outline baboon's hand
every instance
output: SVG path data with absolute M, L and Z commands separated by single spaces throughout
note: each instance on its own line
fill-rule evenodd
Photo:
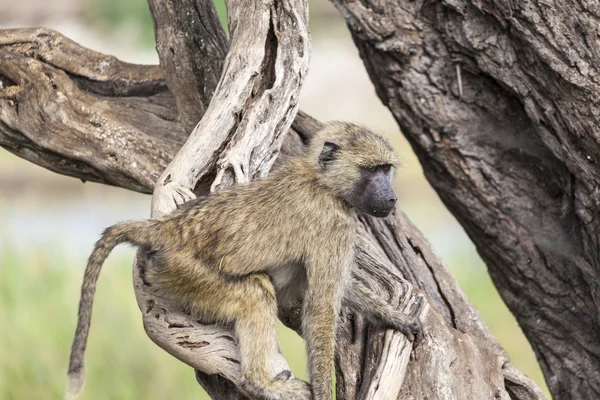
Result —
M 394 328 L 396 329 L 405 335 L 408 340 L 413 343 L 413 347 L 417 347 L 421 341 L 423 337 L 422 330 L 422 326 L 420 322 L 417 318 L 411 317 L 405 317 L 403 321 Z

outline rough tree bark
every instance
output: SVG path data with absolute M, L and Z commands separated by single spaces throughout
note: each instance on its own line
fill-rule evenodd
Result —
M 491 0 L 401 1 L 359 1 L 333 0 L 347 22 L 380 99 L 389 107 L 422 163 L 427 178 L 475 243 L 504 301 L 513 312 L 536 353 L 552 395 L 557 399 L 600 399 L 600 289 L 599 216 L 600 208 L 600 145 L 600 3 L 573 1 L 509 1 Z
M 218 82 L 222 72 L 216 70 L 224 61 L 246 56 L 246 47 L 232 46 L 228 53 L 211 2 L 196 0 L 193 7 L 184 2 L 151 2 L 163 74 L 157 67 L 131 65 L 81 47 L 55 32 L 41 29 L 0 31 L 0 145 L 18 155 L 62 174 L 150 193 L 168 164 L 186 141 L 186 134 L 211 106 L 211 96 L 219 96 Z M 535 384 L 512 366 L 508 358 L 440 260 L 432 252 L 427 242 L 398 209 L 393 217 L 382 220 L 364 217 L 359 222 L 360 241 L 353 271 L 353 283 L 387 295 L 390 301 L 408 312 L 421 316 L 425 333 L 424 342 L 411 354 L 410 344 L 397 332 L 373 329 L 358 315 L 351 315 L 344 310 L 338 336 L 339 351 L 336 357 L 338 399 L 357 399 L 432 398 L 441 399 L 540 399 L 545 397 Z M 146 329 L 150 337 L 176 357 L 197 369 L 197 379 L 214 398 L 242 398 L 235 390 L 237 353 L 232 334 L 223 328 L 201 325 L 153 296 L 150 289 L 141 285 L 134 267 L 134 282 Z M 205 165 L 187 165 L 187 174 L 200 178 L 192 169 L 202 167 L 206 173 L 195 187 L 193 179 L 186 190 L 205 191 L 219 172 L 228 170 L 228 163 L 222 163 L 236 143 L 260 143 L 277 148 L 282 139 L 274 134 L 287 125 L 281 122 L 290 114 L 264 115 L 268 127 L 280 126 L 257 141 L 252 128 L 238 122 L 231 135 L 218 139 L 233 146 L 216 146 L 211 154 L 203 154 Z M 304 143 L 321 125 L 317 121 L 300 112 L 283 142 L 282 155 L 289 156 L 301 151 Z M 259 82 L 277 82 L 267 72 L 279 70 L 261 66 L 275 65 L 279 56 L 263 35 L 261 45 L 266 43 L 257 74 Z M 232 174 L 231 183 L 265 173 L 274 159 L 265 156 L 241 174 Z M 293 2 L 256 2 L 257 7 L 273 6 L 269 19 Z M 297 326 L 297 310 L 283 310 L 282 319 L 290 326 Z M 229 8 L 230 20 L 239 20 L 241 5 L 231 2 Z M 287 58 L 298 44 L 281 41 Z M 252 110 L 253 101 L 242 106 L 241 113 Z M 194 136 L 185 145 L 200 148 Z M 224 73 L 221 83 L 231 82 L 235 78 Z M 193 60 L 195 53 L 204 55 L 202 62 Z M 268 25 L 267 32 L 277 32 L 274 25 Z M 220 51 L 202 46 L 222 46 Z M 203 29 L 191 27 L 201 22 Z M 185 14 L 181 7 L 192 7 Z M 208 131 L 198 130 L 199 137 Z

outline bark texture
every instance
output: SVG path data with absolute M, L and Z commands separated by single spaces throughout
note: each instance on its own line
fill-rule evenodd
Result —
M 554 399 L 600 399 L 600 348 L 599 225 L 600 95 L 600 5 L 595 2 L 565 1 L 528 1 L 512 2 L 493 0 L 401 1 L 357 1 L 334 0 L 347 23 L 381 100 L 389 107 L 422 163 L 427 178 L 473 240 L 506 304 L 512 310 L 536 353 Z
M 0 145 L 29 160 L 63 174 L 149 193 L 184 142 L 194 150 L 199 148 L 193 136 L 186 142 L 186 125 L 203 115 L 210 117 L 210 106 L 206 107 L 211 89 L 204 90 L 198 83 L 215 82 L 213 69 L 203 68 L 193 71 L 195 85 L 165 79 L 157 67 L 131 65 L 82 48 L 55 32 L 44 30 L 7 30 L 0 34 Z M 393 217 L 382 220 L 365 217 L 359 221 L 359 244 L 353 272 L 354 282 L 386 296 L 394 304 L 422 319 L 425 335 L 423 343 L 411 353 L 411 346 L 400 333 L 371 328 L 360 315 L 353 315 L 344 310 L 338 336 L 337 371 L 338 399 L 384 399 L 407 398 L 464 399 L 540 399 L 544 397 L 536 385 L 511 365 L 508 358 L 440 260 L 433 253 L 427 242 L 398 209 Z M 152 296 L 151 289 L 139 284 L 138 269 L 145 256 L 141 251 L 134 272 L 134 283 L 145 326 L 150 337 L 173 355 L 197 369 L 196 378 L 214 398 L 243 398 L 234 388 L 237 356 L 234 337 L 226 328 L 202 325 Z M 321 125 L 317 121 L 299 112 L 281 147 L 284 157 L 302 151 L 303 144 Z M 174 42 L 172 51 L 158 42 L 162 67 L 167 75 L 181 67 L 173 58 L 187 46 L 188 54 L 196 54 L 192 46 L 200 40 Z M 218 160 L 227 158 L 232 147 L 220 146 L 203 167 L 208 171 L 228 170 Z M 232 174 L 232 183 L 245 176 L 249 179 L 269 169 L 272 159 L 267 157 L 257 162 L 251 175 Z M 235 135 L 221 140 L 225 143 L 252 143 L 252 128 L 243 128 L 236 142 Z M 153 20 L 166 24 L 189 26 L 185 21 L 155 15 Z M 297 310 L 284 310 L 283 319 L 291 326 L 297 325 Z M 192 161 L 179 164 L 187 180 L 197 166 Z M 281 144 L 281 137 L 261 136 L 265 147 Z M 196 191 L 206 190 L 214 175 L 209 173 L 195 187 Z M 284 112 L 268 125 L 284 129 L 283 121 L 289 113 Z M 232 44 L 226 59 L 233 59 L 232 49 L 243 55 L 245 49 Z M 276 51 L 261 54 L 261 60 L 276 61 Z M 195 101 L 205 106 L 195 113 L 188 101 Z M 225 75 L 213 92 L 218 96 L 218 85 L 234 81 Z M 226 53 L 205 51 L 206 57 L 219 57 Z M 259 69 L 260 81 L 264 81 L 269 70 Z M 202 36 L 206 43 L 217 43 L 218 39 Z M 211 35 L 211 30 L 198 30 L 196 35 Z M 204 60 L 205 65 L 219 65 L 218 60 Z M 192 191 L 195 182 L 189 179 L 187 190 Z M 252 104 L 244 104 L 242 111 L 252 110 Z M 211 4 L 197 1 L 197 6 Z M 152 12 L 160 13 L 156 4 Z M 201 128 L 198 136 L 206 135 Z
M 76 177 L 86 181 L 105 183 L 151 194 L 154 184 L 176 151 L 185 141 L 185 130 L 176 122 L 177 112 L 159 67 L 133 65 L 122 62 L 113 57 L 91 51 L 52 31 L 45 29 L 1 30 L 0 41 L 0 145 L 17 155 L 58 173 Z
M 207 109 L 220 77 L 229 43 L 218 17 L 213 2 L 189 0 L 175 0 L 171 1 L 149 0 L 148 3 L 150 7 L 154 25 L 156 47 L 169 89 L 174 95 L 177 107 L 179 120 L 187 132 L 192 131 Z

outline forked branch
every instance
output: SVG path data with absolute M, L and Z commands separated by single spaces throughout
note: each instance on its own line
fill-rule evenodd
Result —
M 297 110 L 300 87 L 307 72 L 310 58 L 310 38 L 308 34 L 308 10 L 306 2 L 301 0 L 284 1 L 232 0 L 227 2 L 231 41 L 223 71 L 208 109 L 183 146 L 161 176 L 154 192 L 152 206 L 152 216 L 164 215 L 195 196 L 193 191 L 199 179 L 212 171 L 216 174 L 211 191 L 221 186 L 226 187 L 236 183 L 246 183 L 258 176 L 265 176 L 272 166 L 279 152 L 284 136 L 291 125 Z

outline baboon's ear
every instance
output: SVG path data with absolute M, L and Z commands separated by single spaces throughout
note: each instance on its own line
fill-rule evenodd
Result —
M 319 165 L 322 169 L 326 168 L 328 164 L 336 159 L 337 153 L 340 147 L 336 144 L 332 142 L 325 142 L 322 150 L 319 157 Z

